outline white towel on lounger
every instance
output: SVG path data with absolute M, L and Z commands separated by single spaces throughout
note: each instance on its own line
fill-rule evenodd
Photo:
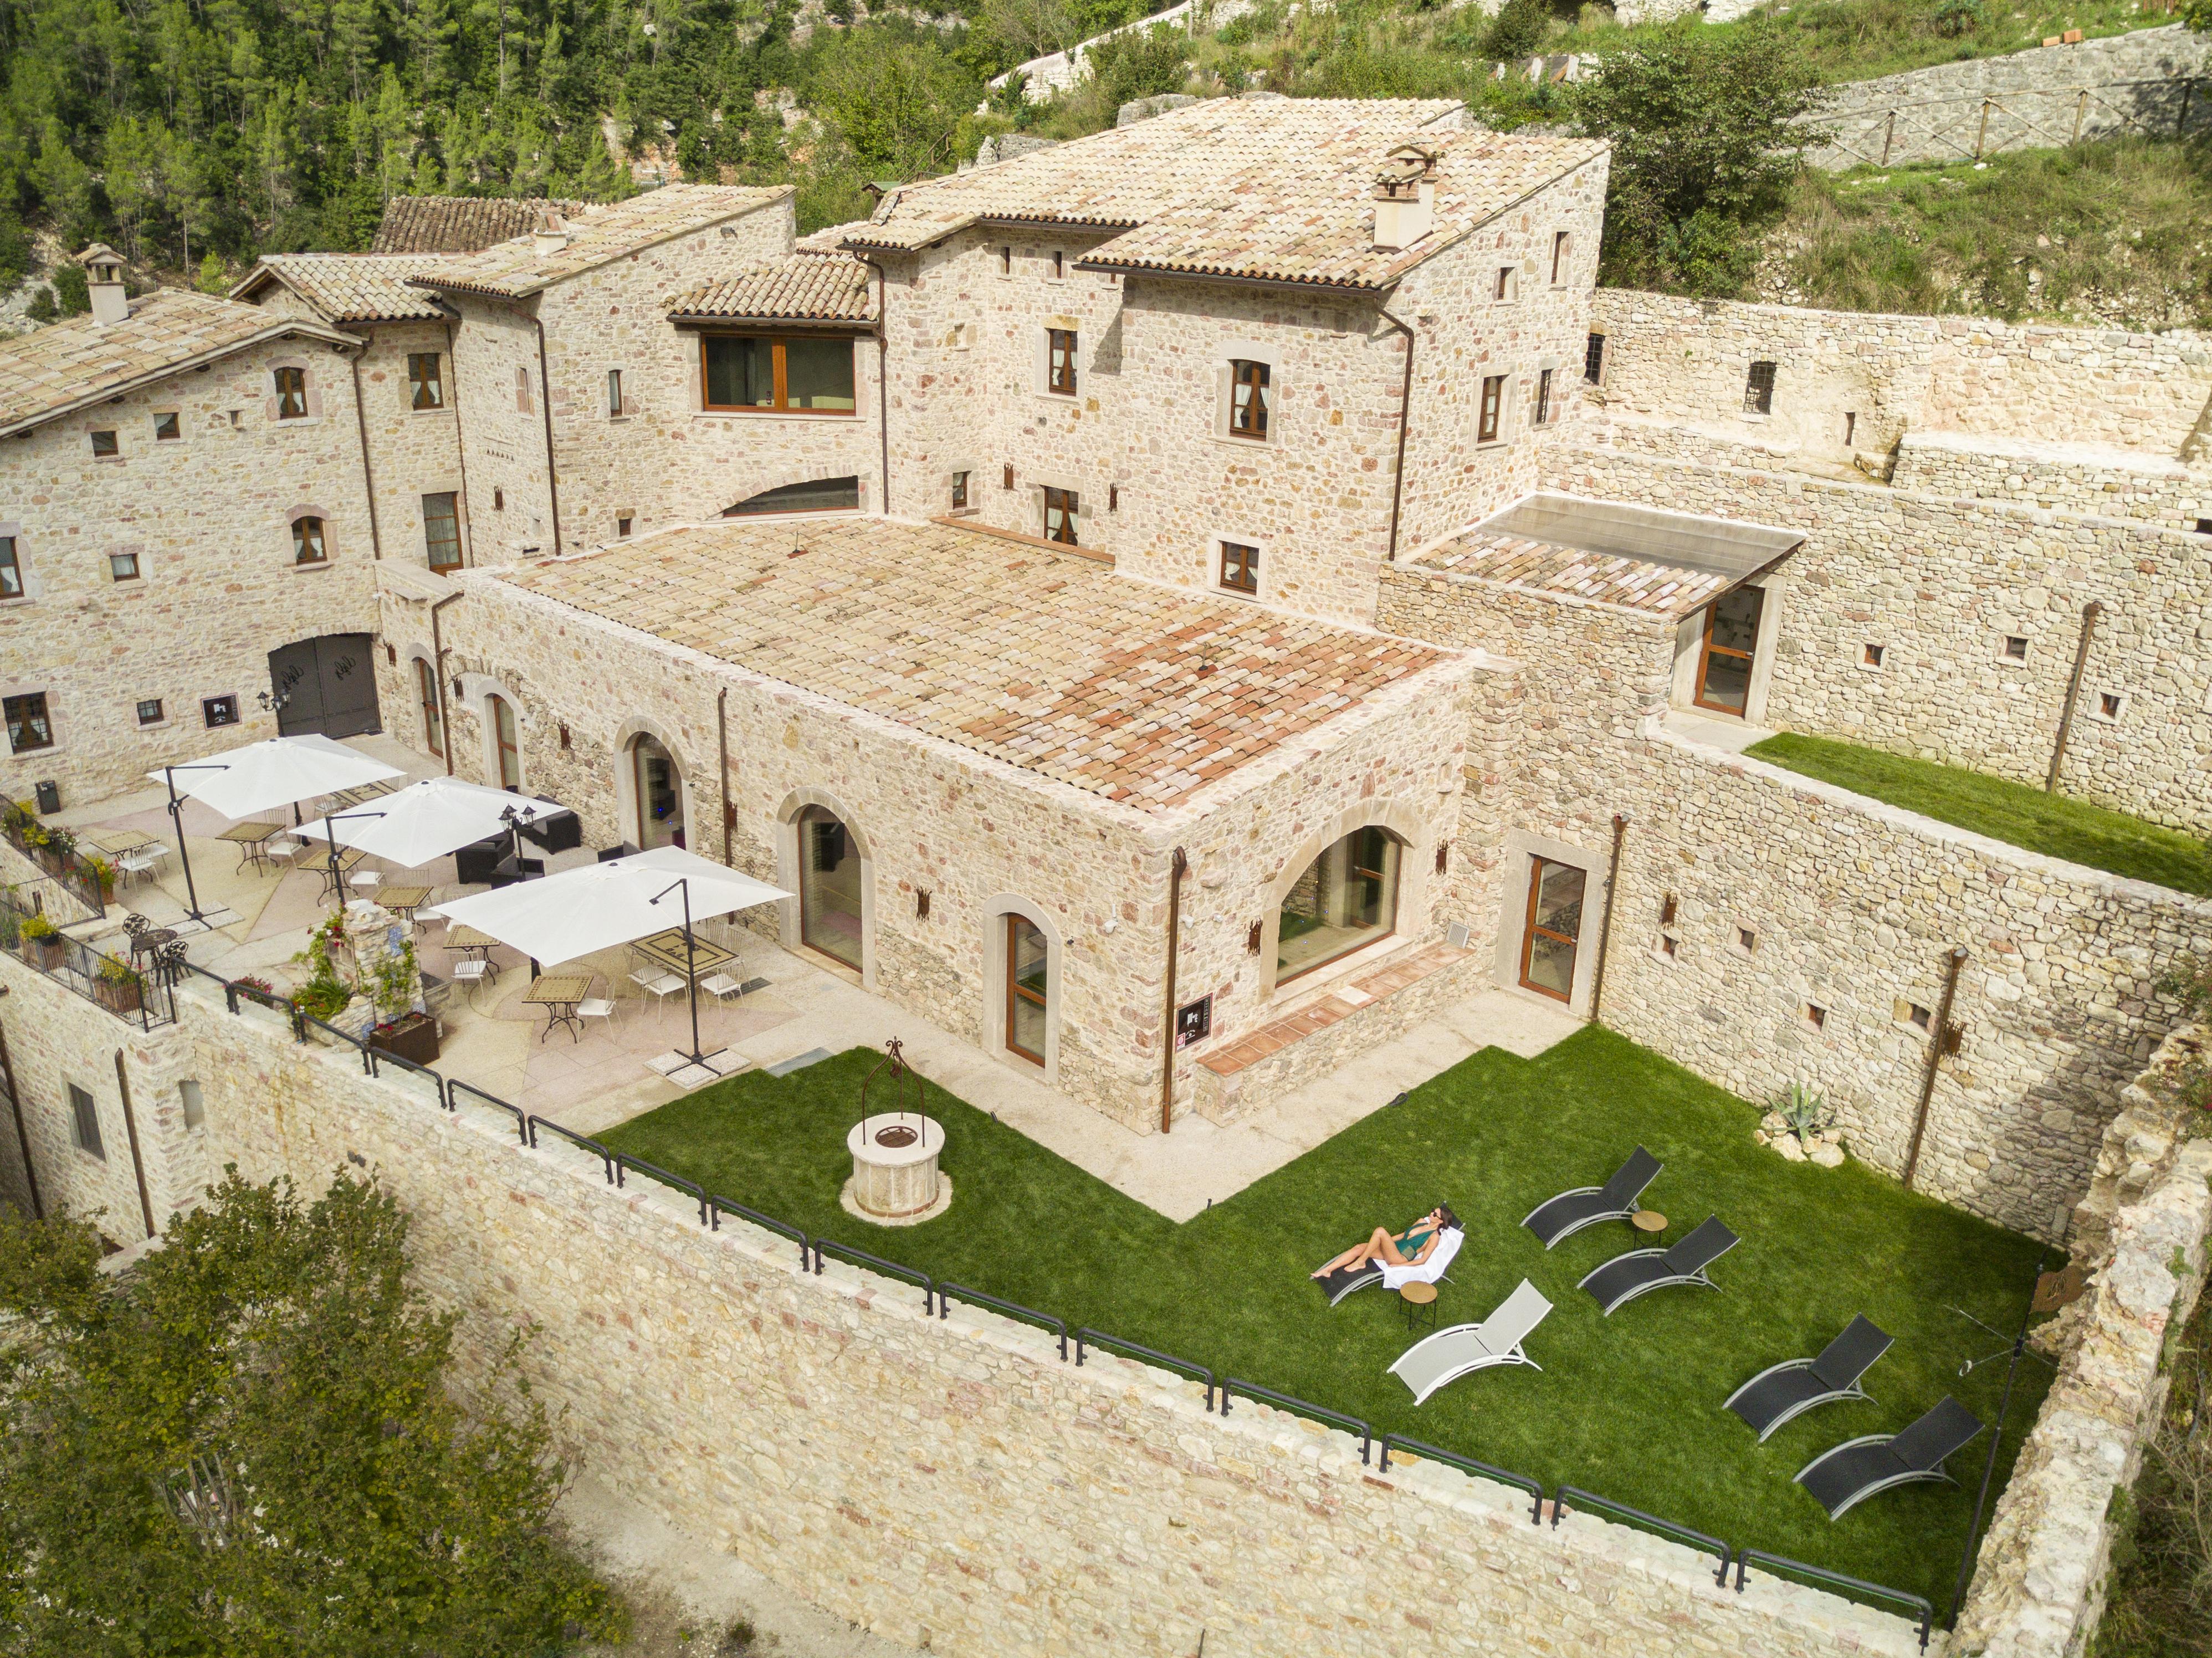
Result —
M 1463 1232 L 1458 1229 L 1446 1228 L 1438 1237 L 1434 1248 L 1425 1261 L 1404 1266 L 1394 1266 L 1380 1262 L 1383 1286 L 1392 1291 L 1413 1282 L 1433 1283 L 1442 1277 L 1463 1241 Z

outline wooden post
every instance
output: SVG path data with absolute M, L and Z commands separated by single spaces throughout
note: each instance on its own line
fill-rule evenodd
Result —
M 1186 851 L 1179 846 L 1174 849 L 1170 866 L 1165 983 L 1165 1029 L 1161 1105 L 1161 1130 L 1164 1134 L 1171 1131 L 1171 1111 L 1176 1049 L 1176 974 L 1179 938 L 1179 909 L 1180 884 L 1188 866 Z
M 34 1219 L 45 1218 L 42 1201 L 35 1175 L 21 1100 L 6 1042 L 4 1029 L 0 1029 L 0 1084 L 3 1084 L 10 1103 Z
M 1983 156 L 1991 101 L 1985 98 L 1982 103 L 1976 146 L 1973 153 L 1975 160 L 1979 161 Z
M 1969 952 L 1961 945 L 1951 950 L 1945 985 L 1930 1034 L 1929 1050 L 1919 1102 L 1903 1176 L 1903 1186 L 1912 1190 L 1932 1101 L 1932 1094 L 1942 1054 L 1946 1051 L 1950 1029 L 1950 1017 L 1960 975 Z
M 2104 609 L 2100 602 L 2091 601 L 2083 607 L 2081 629 L 2045 783 L 2046 793 L 2057 793 L 2079 695 L 2097 620 Z
M 2071 142 L 2079 142 L 2085 120 L 2087 106 L 2088 100 L 2088 89 L 2085 87 L 2080 90 L 2077 100 L 2077 106 Z
M 717 702 L 718 725 L 718 756 L 720 765 L 720 810 L 722 820 L 722 862 L 726 865 L 732 865 L 732 839 L 735 817 L 729 793 L 729 767 L 727 744 L 726 710 L 727 686 L 718 689 Z
M 156 1233 L 143 1168 L 140 1145 L 125 1070 L 124 1049 L 114 1051 L 113 1060 L 122 1104 L 146 1235 L 150 1240 Z
M 1884 167 L 1888 164 L 1893 143 L 1896 112 L 1893 108 L 1887 114 L 1884 143 L 1881 163 Z

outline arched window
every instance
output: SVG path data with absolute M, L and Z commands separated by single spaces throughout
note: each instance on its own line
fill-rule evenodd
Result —
M 327 549 L 324 519 L 312 514 L 303 514 L 292 520 L 292 537 L 295 565 L 319 564 L 327 561 Z
M 1048 943 L 1043 932 L 1027 918 L 1015 912 L 1006 914 L 1006 978 L 1005 1042 L 1009 1052 L 1042 1066 L 1046 1063 L 1047 1035 L 1048 1027 Z
M 855 475 L 789 484 L 763 491 L 725 508 L 720 516 L 727 518 L 797 513 L 857 511 L 860 504 L 859 477 Z
M 1389 936 L 1395 926 L 1401 841 L 1380 824 L 1355 829 L 1324 849 L 1284 896 L 1279 919 L 1277 980 L 1278 985 Z
M 426 744 L 430 753 L 442 756 L 442 731 L 435 675 L 428 659 L 417 657 L 414 661 L 418 703 L 422 713 Z
M 487 708 L 494 744 L 498 786 L 511 792 L 520 793 L 522 782 L 517 726 L 512 706 L 504 698 L 494 693 L 488 697 Z
M 636 844 L 642 849 L 671 845 L 683 847 L 685 840 L 681 780 L 668 750 L 650 735 L 641 735 L 632 744 L 631 751 L 636 812 Z
M 798 817 L 801 942 L 856 971 L 863 970 L 863 911 L 860 855 L 845 824 L 826 808 L 809 805 Z

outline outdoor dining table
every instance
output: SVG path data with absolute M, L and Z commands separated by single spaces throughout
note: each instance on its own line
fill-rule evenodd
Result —
M 428 898 L 434 890 L 431 886 L 416 884 L 410 885 L 395 884 L 379 888 L 375 898 L 382 907 L 398 915 L 411 926 L 419 926 L 413 912 Z
M 540 1035 L 541 1043 L 556 1024 L 573 1025 L 572 1040 L 580 1037 L 581 1022 L 575 1011 L 576 1006 L 589 993 L 592 977 L 589 973 L 556 972 L 538 975 L 521 999 L 525 1002 L 547 1007 L 546 1023 Z
M 706 975 L 738 959 L 733 952 L 694 934 L 694 948 L 688 961 L 683 929 L 672 928 L 633 942 L 632 949 L 640 956 L 681 978 L 691 974 Z
M 120 829 L 98 831 L 88 837 L 94 845 L 118 858 L 142 848 L 158 844 L 154 837 L 135 829 Z
M 449 923 L 445 940 L 446 945 L 450 949 L 472 955 L 489 966 L 489 951 L 497 944 L 497 940 L 477 929 L 460 923 Z
M 240 850 L 239 869 L 243 870 L 249 862 L 264 870 L 267 866 L 266 851 L 269 841 L 283 830 L 281 823 L 249 821 L 234 824 L 222 832 L 217 839 L 237 845 Z
M 337 856 L 337 874 L 334 878 L 326 846 L 323 848 L 324 855 L 318 865 L 324 879 L 324 896 L 331 896 L 339 885 L 364 859 L 367 854 L 357 848 L 344 848 Z

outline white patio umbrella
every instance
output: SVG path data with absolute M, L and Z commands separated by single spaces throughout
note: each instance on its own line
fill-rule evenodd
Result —
M 408 786 L 360 807 L 306 823 L 295 831 L 305 839 L 324 841 L 335 865 L 337 846 L 352 847 L 406 868 L 414 868 L 507 830 L 514 822 L 564 810 L 556 804 L 522 799 L 511 792 L 448 777 L 435 777 Z
M 282 805 L 295 805 L 300 800 L 403 774 L 397 768 L 320 734 L 264 739 L 193 763 L 162 767 L 147 774 L 150 780 L 166 782 L 169 793 L 167 810 L 176 827 L 180 859 L 187 884 L 189 914 L 194 920 L 204 920 L 198 909 L 181 822 L 181 799 L 197 799 L 234 822 Z M 179 775 L 189 779 L 180 788 Z
M 557 964 L 668 930 L 680 918 L 690 973 L 693 1046 L 688 1061 L 712 1071 L 698 1037 L 695 921 L 787 898 L 792 895 L 678 847 L 663 847 L 443 903 L 424 911 L 474 928 L 541 962 Z

